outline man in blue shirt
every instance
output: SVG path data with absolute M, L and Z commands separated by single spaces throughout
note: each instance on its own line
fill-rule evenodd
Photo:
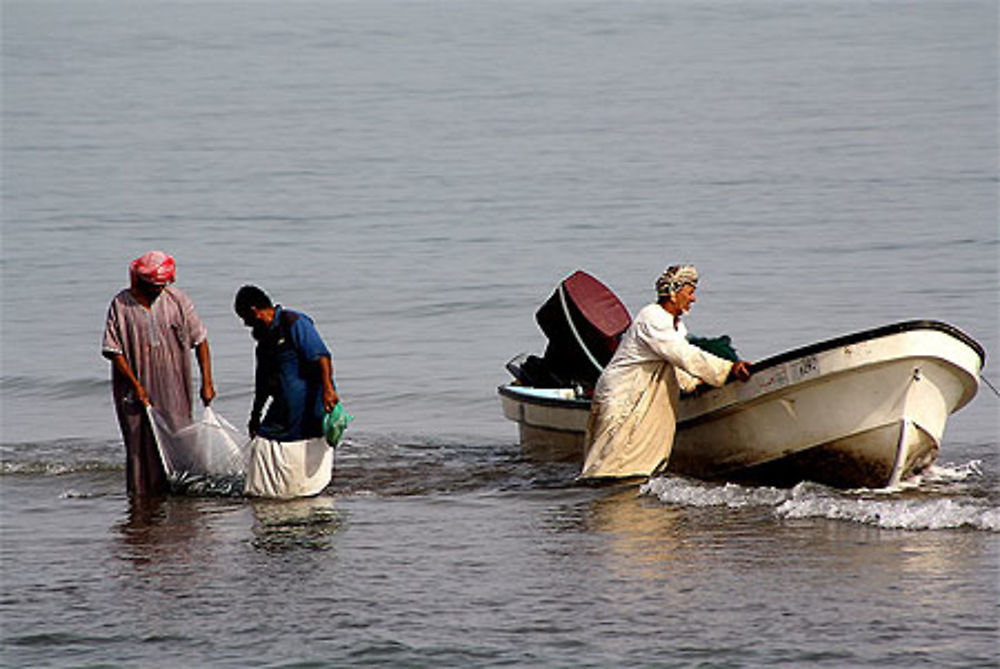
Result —
M 253 285 L 245 285 L 237 292 L 234 305 L 235 312 L 252 331 L 252 335 L 257 342 L 256 353 L 255 394 L 248 428 L 250 435 L 283 442 L 323 437 L 323 418 L 339 401 L 333 379 L 331 354 L 309 316 L 274 304 L 263 290 Z M 260 416 L 269 398 L 271 403 L 262 421 Z

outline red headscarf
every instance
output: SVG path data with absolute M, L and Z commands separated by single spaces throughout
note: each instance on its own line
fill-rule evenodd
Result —
M 130 263 L 130 274 L 134 284 L 136 278 L 155 285 L 163 286 L 175 282 L 175 262 L 171 256 L 163 252 L 154 250 L 146 253 Z

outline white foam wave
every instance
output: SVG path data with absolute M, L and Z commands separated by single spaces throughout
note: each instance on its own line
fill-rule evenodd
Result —
M 936 463 L 923 472 L 920 476 L 920 480 L 930 482 L 960 482 L 975 478 L 983 477 L 982 460 L 973 460 L 964 464 L 944 463 Z
M 777 506 L 775 511 L 778 516 L 784 518 L 822 518 L 852 521 L 890 529 L 925 530 L 955 529 L 965 527 L 981 530 L 1000 532 L 1000 509 L 987 507 L 964 501 L 958 501 L 947 498 L 884 500 L 858 499 L 830 497 L 794 497 Z
M 43 461 L 2 461 L 0 465 L 0 475 L 28 475 L 57 476 L 87 472 L 115 471 L 123 468 L 123 464 L 91 461 L 75 462 Z
M 72 499 L 86 499 L 99 498 L 107 496 L 106 493 L 98 492 L 84 492 L 73 489 L 68 489 L 59 495 L 59 499 L 65 500 Z
M 666 504 L 693 507 L 725 506 L 729 508 L 770 507 L 777 518 L 786 519 L 820 518 L 868 524 L 888 529 L 933 530 L 969 528 L 1000 533 L 1000 509 L 984 497 L 968 495 L 957 496 L 938 493 L 929 494 L 920 491 L 918 481 L 897 490 L 865 490 L 843 491 L 808 482 L 801 483 L 789 490 L 769 487 L 750 487 L 729 483 L 721 485 L 668 476 L 651 480 L 642 486 L 639 493 L 656 497 Z M 977 462 L 972 462 L 965 465 L 941 467 L 925 475 L 925 479 L 936 483 L 962 481 L 979 475 Z
M 713 485 L 681 478 L 664 477 L 652 479 L 641 487 L 640 493 L 655 496 L 665 503 L 686 506 L 706 507 L 715 506 L 724 506 L 732 508 L 755 506 L 773 506 L 786 500 L 791 495 L 790 491 L 771 487 L 746 487 L 735 484 Z

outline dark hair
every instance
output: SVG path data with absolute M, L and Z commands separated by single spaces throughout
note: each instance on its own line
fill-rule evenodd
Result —
M 253 285 L 244 285 L 236 293 L 234 304 L 234 309 L 237 315 L 242 318 L 249 315 L 251 306 L 258 309 L 273 307 L 272 302 L 266 293 L 258 287 Z

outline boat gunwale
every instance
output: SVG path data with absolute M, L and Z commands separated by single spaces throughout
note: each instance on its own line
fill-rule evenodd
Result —
M 910 320 L 882 326 L 837 337 L 783 352 L 752 364 L 751 369 L 754 374 L 786 363 L 790 361 L 867 341 L 918 330 L 928 330 L 937 331 L 949 335 L 970 347 L 976 352 L 980 360 L 980 368 L 985 362 L 985 351 L 981 345 L 960 329 L 943 322 L 931 320 Z M 590 398 L 567 398 L 547 397 L 516 392 L 516 384 L 505 384 L 497 387 L 500 395 L 516 401 L 524 401 L 534 405 L 568 409 L 579 409 L 588 408 L 591 403 Z M 718 407 L 708 413 L 713 414 L 728 407 Z M 698 416 L 684 421 L 697 420 Z M 726 385 L 734 381 L 729 379 Z
M 533 388 L 533 386 L 521 386 L 511 383 L 498 386 L 498 393 L 502 396 L 517 401 L 522 401 L 537 406 L 544 406 L 556 408 L 571 409 L 576 409 L 589 408 L 591 401 L 589 398 L 582 399 L 578 398 L 547 397 L 525 393 L 520 393 L 511 389 L 516 387 L 529 388 Z
M 928 320 L 910 320 L 886 325 L 833 338 L 780 353 L 751 364 L 751 368 L 754 373 L 800 358 L 834 349 L 888 336 L 918 330 L 934 330 L 951 336 L 972 348 L 977 354 L 980 360 L 980 367 L 984 367 L 986 355 L 984 348 L 974 339 L 958 328 L 940 321 Z

